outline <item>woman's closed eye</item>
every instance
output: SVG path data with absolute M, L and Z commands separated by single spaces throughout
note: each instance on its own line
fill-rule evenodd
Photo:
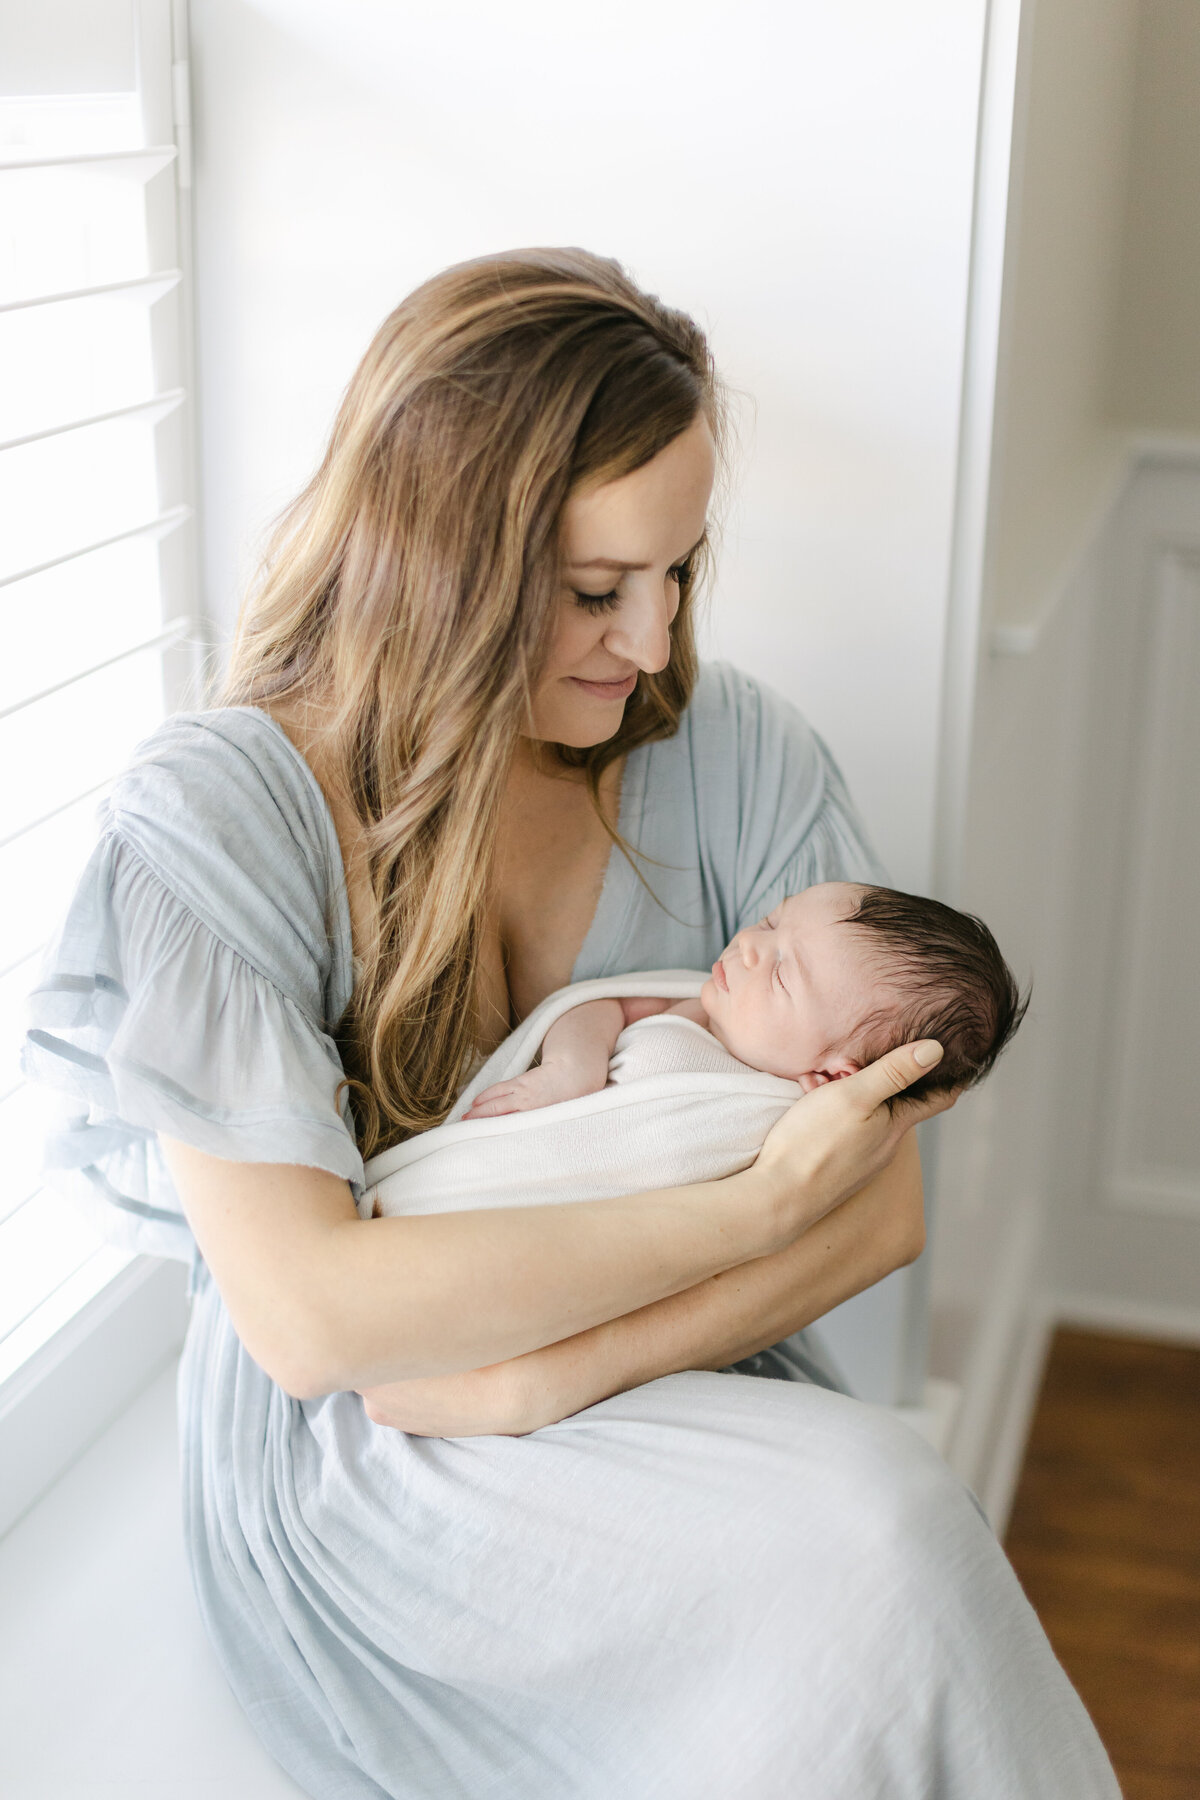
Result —
M 620 594 L 618 589 L 613 589 L 603 593 L 595 594 L 573 589 L 575 601 L 581 606 L 592 613 L 610 612 L 620 604 Z M 683 584 L 690 577 L 693 558 L 689 558 L 667 570 L 667 578 L 678 585 Z
M 574 589 L 574 597 L 577 604 L 591 612 L 598 613 L 613 611 L 619 603 L 619 595 L 616 589 L 600 594 L 591 594 Z

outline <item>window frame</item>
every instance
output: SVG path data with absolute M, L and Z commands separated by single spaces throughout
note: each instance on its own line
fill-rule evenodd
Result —
M 12 1526 L 178 1353 L 186 1331 L 188 1270 L 181 1262 L 136 1255 L 126 1261 L 0 1382 L 0 1536 Z M 149 268 L 181 271 L 177 323 L 151 324 L 156 392 L 167 394 L 182 416 L 154 443 L 161 512 L 175 527 L 159 539 L 163 620 L 189 620 L 193 628 L 185 638 L 176 633 L 162 651 L 165 713 L 196 700 L 209 635 L 200 610 L 195 524 L 196 454 L 194 408 L 187 404 L 194 392 L 191 169 L 187 0 L 132 0 L 138 89 L 147 146 L 174 146 L 174 181 L 146 199 Z M 106 1253 L 99 1250 L 77 1274 Z

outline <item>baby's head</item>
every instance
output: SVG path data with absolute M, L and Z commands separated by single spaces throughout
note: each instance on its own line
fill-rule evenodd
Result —
M 714 1034 L 735 1056 L 755 1068 L 798 1081 L 807 1089 L 852 1073 L 899 1044 L 935 1037 L 943 1047 L 943 1061 L 906 1091 L 912 1096 L 970 1085 L 987 1073 L 1023 1018 L 1026 1005 L 990 931 L 979 920 L 934 900 L 878 887 L 836 882 L 811 887 L 782 901 L 763 921 L 738 933 L 714 968 L 700 995 Z

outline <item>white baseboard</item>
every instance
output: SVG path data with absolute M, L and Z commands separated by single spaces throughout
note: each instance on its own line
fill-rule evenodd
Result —
M 1200 1346 L 1200 1306 L 1179 1306 L 1088 1292 L 1066 1291 L 1049 1296 L 1044 1305 L 1052 1324 Z
M 1035 1197 L 1031 1197 L 1013 1208 L 1011 1230 L 994 1275 L 986 1305 L 962 1379 L 961 1403 L 945 1450 L 948 1462 L 978 1496 L 998 1535 L 1006 1523 L 1039 1388 L 1049 1333 L 1038 1273 L 1042 1244 L 1042 1221 Z
M 1015 1346 L 1014 1359 L 1006 1391 L 1002 1394 L 995 1424 L 994 1439 L 977 1495 L 998 1538 L 1004 1538 L 1021 1472 L 1040 1391 L 1053 1328 L 1051 1320 L 1039 1304 L 1028 1312 L 1024 1333 Z
M 947 1450 L 962 1397 L 962 1390 L 959 1384 L 944 1379 L 931 1377 L 924 1384 L 921 1403 L 917 1405 L 899 1405 L 887 1409 L 896 1417 L 906 1423 L 944 1456 Z

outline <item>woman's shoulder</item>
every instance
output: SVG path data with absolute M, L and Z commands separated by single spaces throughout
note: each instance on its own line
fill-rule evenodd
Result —
M 133 852 L 168 891 L 224 941 L 235 944 L 269 938 L 305 942 L 313 951 L 349 935 L 339 846 L 327 802 L 310 769 L 278 724 L 259 708 L 240 707 L 174 715 L 139 745 L 126 769 L 116 778 L 101 812 L 101 834 Z
M 767 684 L 726 662 L 703 663 L 688 707 L 681 721 L 680 748 L 687 756 L 702 796 L 740 810 L 751 791 L 761 795 L 764 787 L 788 795 L 794 804 L 805 799 L 815 811 L 824 797 L 829 757 L 817 734 L 797 708 Z
M 112 785 L 101 815 L 108 828 L 134 844 L 152 866 L 195 841 L 218 843 L 244 867 L 302 854 L 315 863 L 327 859 L 333 827 L 327 804 L 313 774 L 280 726 L 264 711 L 251 707 L 231 707 L 171 716 L 137 747 L 130 761 Z
M 157 811 L 175 805 L 220 807 L 233 796 L 242 805 L 251 802 L 261 806 L 274 800 L 288 806 L 310 807 L 321 796 L 313 775 L 281 727 L 266 711 L 245 705 L 169 715 L 136 749 L 110 790 L 110 811 L 136 813 L 139 800 L 153 801 Z
M 693 819 L 699 864 L 710 887 L 718 891 L 720 916 L 735 926 L 767 909 L 785 894 L 827 879 L 878 880 L 878 866 L 834 760 L 824 742 L 796 707 L 767 684 L 726 663 L 704 664 L 675 738 L 650 747 L 657 755 L 647 766 L 647 808 Z

